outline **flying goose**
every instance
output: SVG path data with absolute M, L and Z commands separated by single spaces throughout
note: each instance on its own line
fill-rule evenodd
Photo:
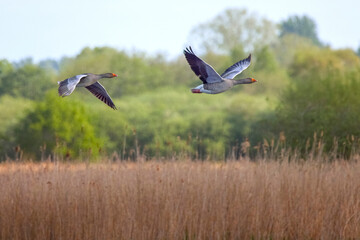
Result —
M 116 107 L 112 100 L 105 89 L 98 81 L 103 78 L 110 78 L 117 77 L 117 75 L 113 73 L 96 74 L 88 73 L 83 74 L 74 76 L 65 80 L 58 82 L 59 86 L 58 90 L 59 96 L 64 97 L 70 95 L 74 91 L 76 87 L 84 87 L 89 90 L 92 94 L 112 108 L 116 110 Z
M 184 50 L 184 54 L 190 66 L 193 71 L 200 79 L 203 83 L 195 88 L 191 89 L 192 93 L 200 93 L 215 94 L 223 92 L 231 88 L 236 85 L 241 84 L 250 84 L 258 81 L 253 78 L 248 78 L 236 80 L 232 79 L 246 69 L 250 65 L 251 59 L 251 53 L 247 58 L 240 61 L 234 64 L 227 69 L 225 71 L 222 75 L 219 75 L 211 66 L 195 55 L 191 47 L 190 46 Z

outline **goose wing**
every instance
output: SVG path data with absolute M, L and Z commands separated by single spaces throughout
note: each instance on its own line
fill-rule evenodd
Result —
M 184 54 L 186 58 L 186 59 L 194 73 L 202 80 L 204 84 L 209 83 L 221 82 L 222 78 L 220 76 L 211 66 L 195 55 L 191 47 L 184 49 Z
M 73 77 L 66 79 L 62 81 L 58 82 L 59 86 L 58 90 L 59 96 L 65 97 L 66 96 L 70 95 L 74 90 L 82 78 L 86 77 L 88 76 L 83 74 L 81 75 L 77 75 Z
M 116 110 L 116 107 L 112 100 L 105 89 L 99 82 L 95 82 L 94 84 L 85 87 L 92 93 L 92 94 L 105 103 L 112 108 Z
M 245 59 L 241 60 L 238 62 L 234 64 L 227 69 L 225 71 L 221 76 L 221 77 L 229 79 L 232 79 L 243 71 L 247 68 L 248 68 L 251 62 L 251 54 Z

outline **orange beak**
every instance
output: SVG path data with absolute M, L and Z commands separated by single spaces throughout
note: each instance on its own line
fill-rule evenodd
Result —
M 256 81 L 253 77 L 252 80 L 251 78 L 252 82 L 257 82 L 257 79 Z
M 112 72 L 113 77 L 117 77 L 117 75 L 113 73 Z

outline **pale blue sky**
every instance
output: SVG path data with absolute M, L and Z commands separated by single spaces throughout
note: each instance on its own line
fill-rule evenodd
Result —
M 75 56 L 84 46 L 109 46 L 130 51 L 137 50 L 144 51 L 150 54 L 161 53 L 167 54 L 170 58 L 181 54 L 183 47 L 187 45 L 187 40 L 191 29 L 198 24 L 209 20 L 227 8 L 235 7 L 244 8 L 258 16 L 264 17 L 274 22 L 278 22 L 294 14 L 301 15 L 306 14 L 316 21 L 319 37 L 323 42 L 328 43 L 334 48 L 349 48 L 357 49 L 360 44 L 360 1 L 354 0 L 249 0 L 184 0 L 180 1 L 162 0 L 132 0 L 128 1 L 104 0 L 31 0 L 0 0 L 0 59 L 6 58 L 11 61 L 16 61 L 30 56 L 36 61 L 48 58 L 59 59 L 63 56 Z

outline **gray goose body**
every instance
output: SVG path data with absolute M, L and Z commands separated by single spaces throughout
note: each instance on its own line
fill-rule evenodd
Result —
M 113 73 L 96 74 L 88 73 L 83 74 L 77 75 L 59 82 L 58 81 L 59 86 L 58 90 L 59 96 L 64 97 L 70 95 L 74 91 L 76 87 L 84 87 L 88 90 L 95 96 L 113 109 L 117 109 L 111 98 L 103 86 L 98 82 L 100 79 L 117 77 L 117 75 Z
M 256 82 L 256 80 L 252 78 L 248 78 L 236 80 L 232 79 L 246 69 L 251 63 L 251 53 L 247 58 L 240 61 L 227 68 L 223 74 L 219 75 L 211 66 L 195 55 L 191 47 L 184 49 L 185 57 L 194 73 L 198 76 L 203 83 L 195 88 L 191 89 L 193 93 L 200 93 L 217 94 L 228 90 L 234 86 L 240 84 L 250 84 Z

